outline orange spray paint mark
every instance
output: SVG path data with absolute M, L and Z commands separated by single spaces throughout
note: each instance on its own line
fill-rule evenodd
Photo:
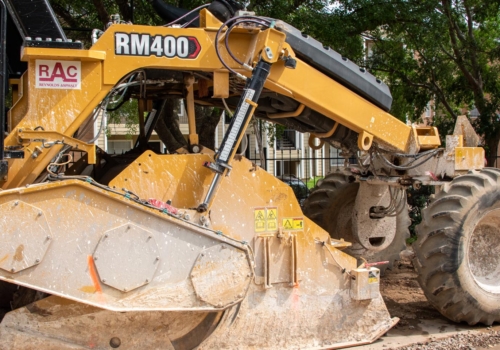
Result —
M 94 263 L 93 257 L 90 255 L 88 255 L 88 259 L 87 257 L 89 272 L 90 276 L 96 291 L 97 292 L 102 293 L 102 289 L 99 281 Z

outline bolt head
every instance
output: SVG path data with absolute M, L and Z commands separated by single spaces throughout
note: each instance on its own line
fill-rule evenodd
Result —
M 112 348 L 116 348 L 120 347 L 121 343 L 121 342 L 120 338 L 116 337 L 114 337 L 110 339 L 110 343 L 109 343 Z

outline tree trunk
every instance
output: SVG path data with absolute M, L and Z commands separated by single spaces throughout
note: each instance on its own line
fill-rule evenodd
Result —
M 500 134 L 498 131 L 496 134 L 491 137 L 486 139 L 485 141 L 486 147 L 486 152 L 487 166 L 490 167 L 496 167 L 500 164 L 498 164 L 497 165 L 498 147 L 500 140 Z
M 99 19 L 103 24 L 105 28 L 106 26 L 109 21 L 109 16 L 106 10 L 102 0 L 93 0 L 93 3 L 96 9 L 98 14 Z

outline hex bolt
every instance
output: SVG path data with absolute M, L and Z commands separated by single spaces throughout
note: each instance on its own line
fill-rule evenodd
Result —
M 105 233 L 104 238 L 108 238 L 108 234 L 106 234 Z
M 14 203 L 14 206 L 17 206 L 19 203 L 20 202 L 16 200 Z
M 158 255 L 155 259 L 155 263 L 159 261 L 160 259 L 160 258 Z
M 112 337 L 114 338 L 111 338 L 109 343 L 112 348 L 116 348 L 120 347 L 121 343 L 121 342 L 120 338 L 116 337 Z
M 42 211 L 39 211 L 38 214 L 38 216 L 42 216 L 43 215 Z
M 104 283 L 106 282 L 106 279 L 104 279 L 100 280 Z
M 46 236 L 46 240 L 50 240 L 52 238 L 50 236 Z
M 11 268 L 11 272 L 15 273 L 14 272 L 17 270 L 15 268 Z
M 96 256 L 94 256 L 94 260 L 98 260 L 98 257 Z
M 149 283 L 149 279 L 147 279 L 146 278 L 145 283 Z
M 127 289 L 125 288 L 123 288 L 123 292 L 127 292 Z
M 36 259 L 35 262 L 36 264 L 40 263 L 40 259 Z

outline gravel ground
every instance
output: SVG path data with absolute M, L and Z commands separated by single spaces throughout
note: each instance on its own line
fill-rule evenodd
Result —
M 470 331 L 464 334 L 457 334 L 445 339 L 433 340 L 423 343 L 418 343 L 413 345 L 395 348 L 389 348 L 387 349 L 400 350 L 472 350 L 500 348 L 500 331 L 495 331 L 490 329 L 484 332 L 472 332 Z
M 381 293 L 392 316 L 400 317 L 400 322 L 393 328 L 403 334 L 414 334 L 418 327 L 427 320 L 438 319 L 446 320 L 426 299 L 417 281 L 415 272 L 411 263 L 412 251 L 411 248 L 401 254 L 402 260 L 394 265 L 393 271 L 389 271 L 381 278 Z M 489 328 L 478 326 L 471 327 L 471 330 L 455 334 L 447 338 L 436 339 L 430 333 L 427 340 L 410 345 L 398 347 L 384 346 L 383 349 L 392 350 L 500 350 L 500 330 L 496 323 L 494 328 Z M 464 323 L 459 326 L 466 326 Z

